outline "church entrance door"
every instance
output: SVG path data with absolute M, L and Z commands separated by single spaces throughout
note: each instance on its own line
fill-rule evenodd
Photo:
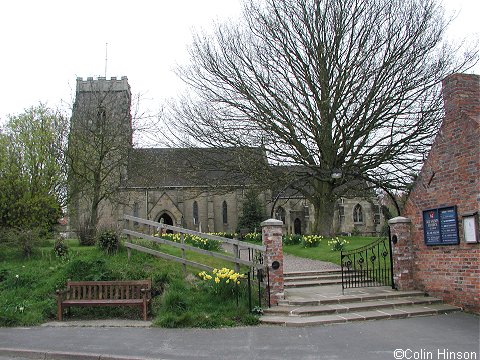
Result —
M 294 233 L 298 235 L 301 235 L 302 233 L 302 227 L 301 220 L 298 218 L 297 217 L 294 221 Z
M 166 225 L 170 225 L 173 226 L 173 220 L 171 216 L 166 213 L 164 213 L 159 217 L 158 222 L 162 222 Z M 171 230 L 167 230 L 167 233 L 172 233 L 172 231 Z

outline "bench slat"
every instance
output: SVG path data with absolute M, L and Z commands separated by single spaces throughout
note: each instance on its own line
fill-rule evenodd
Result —
M 92 306 L 97 305 L 123 305 L 132 304 L 139 305 L 143 304 L 143 299 L 130 299 L 128 300 L 124 299 L 110 300 L 112 299 L 104 300 L 89 300 L 83 299 L 85 300 L 66 300 L 62 302 L 65 305 L 77 305 L 81 306 L 83 305 L 87 306 L 92 305 Z
M 67 282 L 66 291 L 61 292 L 57 291 L 58 296 L 57 301 L 58 305 L 57 314 L 58 319 L 62 320 L 62 310 L 65 307 L 78 306 L 143 306 L 143 317 L 146 321 L 147 313 L 147 307 L 151 299 L 151 294 L 148 290 L 145 294 L 140 290 L 144 289 L 151 290 L 151 280 L 134 280 L 132 281 L 71 281 Z

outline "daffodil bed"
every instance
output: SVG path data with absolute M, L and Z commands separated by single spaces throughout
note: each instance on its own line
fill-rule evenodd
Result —
M 224 299 L 233 298 L 237 296 L 240 292 L 245 293 L 245 285 L 240 281 L 246 278 L 246 276 L 242 274 L 234 272 L 234 270 L 226 268 L 220 269 L 213 269 L 212 273 L 211 275 L 205 271 L 203 271 L 198 274 L 199 278 L 203 280 L 206 288 L 212 291 L 216 295 Z
M 185 234 L 184 239 L 185 243 L 206 250 L 218 251 L 221 249 L 221 245 L 219 241 L 203 238 L 195 235 Z M 170 233 L 163 234 L 154 234 L 157 236 L 167 240 L 179 243 L 181 242 L 181 234 L 177 233 L 176 234 Z M 219 236 L 227 235 L 222 233 L 223 234 L 211 234 Z

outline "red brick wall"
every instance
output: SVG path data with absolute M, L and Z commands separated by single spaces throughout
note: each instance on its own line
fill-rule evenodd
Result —
M 480 77 L 476 75 L 455 74 L 446 78 L 443 82 L 445 117 L 423 168 L 408 199 L 403 215 L 412 220 L 413 283 L 415 288 L 436 296 L 443 298 L 445 302 L 460 306 L 469 311 L 480 312 L 480 253 L 479 244 L 464 243 L 461 214 L 480 210 Z M 457 205 L 460 245 L 426 246 L 424 242 L 422 211 L 428 209 Z
M 271 305 L 278 305 L 278 302 L 284 298 L 284 285 L 283 262 L 283 249 L 282 244 L 283 226 L 283 222 L 275 219 L 269 219 L 261 223 L 262 229 L 262 243 L 266 247 L 264 263 L 268 268 L 268 281 L 270 288 L 270 301 Z M 276 260 L 280 266 L 276 269 L 273 269 L 272 265 Z

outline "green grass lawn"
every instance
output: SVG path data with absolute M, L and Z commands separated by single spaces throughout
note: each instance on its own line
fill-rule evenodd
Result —
M 114 255 L 108 256 L 96 247 L 79 246 L 75 240 L 67 241 L 69 248 L 69 259 L 65 260 L 55 257 L 53 250 L 53 241 L 48 242 L 36 250 L 30 259 L 23 259 L 17 250 L 2 246 L 0 250 L 0 326 L 25 326 L 38 324 L 56 319 L 56 301 L 55 290 L 63 288 L 67 280 L 89 280 L 152 279 L 154 297 L 151 308 L 151 317 L 155 325 L 169 327 L 215 327 L 258 324 L 258 318 L 249 313 L 247 292 L 240 286 L 238 306 L 236 299 L 231 293 L 214 293 L 211 286 L 196 276 L 199 270 L 188 268 L 186 278 L 183 273 L 181 264 L 156 258 L 150 255 L 132 251 L 132 257 L 128 259 L 126 250 L 122 249 Z M 112 318 L 116 317 L 134 319 L 141 319 L 138 309 L 125 307 L 115 308 L 91 308 L 72 308 L 68 319 Z M 234 267 L 230 263 L 217 259 L 207 258 L 199 254 L 191 253 L 186 258 L 200 262 L 205 262 L 214 267 Z M 161 244 L 162 250 L 179 256 L 178 250 Z
M 328 239 L 323 239 L 317 247 L 302 247 L 302 245 L 284 245 L 283 248 L 284 253 L 306 258 L 330 262 L 340 265 L 340 251 L 332 251 L 328 243 Z M 345 246 L 345 250 L 350 250 L 362 247 L 371 243 L 378 239 L 377 237 L 368 237 L 353 236 L 349 237 L 338 237 L 349 241 Z

